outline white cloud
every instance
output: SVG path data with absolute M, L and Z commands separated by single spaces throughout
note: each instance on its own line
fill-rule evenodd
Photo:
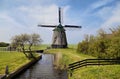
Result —
M 111 2 L 115 0 L 100 0 L 96 2 L 91 5 L 92 10 L 93 9 L 96 9 L 101 7 L 105 5 L 110 3 Z
M 17 34 L 22 31 L 23 33 L 22 29 L 24 29 L 24 27 L 21 28 L 21 26 L 24 26 L 18 23 L 11 17 L 4 13 L 0 13 L 0 29 L 1 27 L 0 32 L 1 32 L 0 35 L 0 41 L 4 41 L 9 42 L 10 38 L 14 35 Z
M 97 26 L 96 27 L 92 27 L 93 28 L 98 28 L 98 29 L 102 28 L 106 30 L 110 29 L 108 28 L 116 27 L 120 25 L 120 2 L 118 1 L 114 2 L 115 1 L 113 0 L 100 0 L 92 4 L 91 5 L 86 11 L 85 10 L 84 16 L 88 18 L 89 19 L 95 18 L 96 19 L 91 20 L 95 22 L 94 25 L 95 26 L 95 23 L 97 23 Z M 114 3 L 112 4 L 113 1 Z
M 102 9 L 95 13 L 95 15 L 99 17 L 101 19 L 105 20 L 109 18 L 112 14 L 113 7 L 103 7 Z
M 24 33 L 31 33 L 36 32 L 34 33 L 39 33 L 44 41 L 44 43 L 51 43 L 52 35 L 52 29 L 40 28 L 36 26 L 39 24 L 49 24 L 54 25 L 58 24 L 58 5 L 62 5 L 61 4 L 63 1 L 63 5 L 69 1 L 70 0 L 27 0 L 29 1 L 21 0 L 17 0 L 13 1 L 5 0 L 5 3 L 2 4 L 6 4 L 7 8 L 4 5 L 3 8 L 5 10 L 0 10 L 0 33 L 1 31 L 0 38 L 1 38 L 0 41 L 9 41 L 12 35 L 13 36 L 17 34 Z M 70 12 L 71 8 L 76 4 L 69 4 L 71 5 L 70 7 L 69 5 L 63 6 L 63 14 L 64 24 L 82 24 L 83 28 L 79 31 L 67 31 L 68 42 L 71 43 L 75 43 L 81 40 L 84 36 L 84 34 L 95 34 L 96 31 L 100 26 L 105 28 L 109 28 L 109 26 L 116 25 L 120 23 L 120 15 L 119 17 L 120 11 L 119 9 L 120 7 L 118 3 L 115 7 L 111 6 L 105 6 L 115 0 L 97 0 L 97 2 L 88 4 L 89 7 L 83 11 L 79 13 L 75 13 Z M 101 25 L 101 20 L 104 21 Z M 77 11 L 80 8 L 76 8 Z M 71 14 L 71 16 L 68 15 Z M 12 5 L 15 4 L 17 5 Z M 75 14 L 75 16 L 73 15 Z M 9 3 L 10 2 L 12 3 Z M 58 3 L 59 2 L 61 3 Z M 107 27 L 104 27 L 105 26 Z
M 112 27 L 116 27 L 116 26 L 120 25 L 120 5 L 119 2 L 116 6 L 115 8 L 114 6 L 114 10 L 108 12 L 112 13 L 112 14 L 101 26 L 102 28 L 107 29 Z M 105 15 L 104 14 L 104 16 L 105 16 Z
M 53 24 L 58 24 L 58 6 L 54 4 L 47 6 L 37 6 L 39 5 L 33 6 L 20 6 L 13 9 L 15 10 L 9 10 L 4 12 L 0 12 L 0 23 L 1 21 L 0 28 L 1 28 L 0 31 L 1 32 L 0 37 L 1 38 L 0 41 L 3 41 L 10 42 L 10 38 L 15 35 L 17 34 L 24 33 L 39 33 L 44 41 L 44 43 L 50 43 L 52 38 L 52 29 L 40 28 L 37 27 L 38 24 L 50 24 L 55 25 Z M 64 7 L 65 11 L 68 9 L 68 6 L 66 6 Z
M 27 14 L 27 16 L 25 17 L 27 17 L 29 22 L 33 24 L 30 25 L 34 27 L 30 27 L 32 31 L 33 30 L 36 31 L 40 34 L 44 41 L 44 43 L 51 43 L 52 37 L 52 29 L 48 28 L 47 29 L 45 28 L 34 28 L 37 27 L 38 24 L 45 24 L 45 25 L 49 24 L 54 25 L 58 24 L 58 6 L 54 4 L 47 6 L 32 6 L 34 7 L 28 6 L 23 6 L 19 7 L 20 12 L 23 12 L 23 14 Z M 69 8 L 69 6 L 65 6 L 64 9 L 64 13 L 66 13 Z
M 27 14 L 27 18 L 28 18 L 35 21 L 40 23 L 43 24 L 58 24 L 58 6 L 54 4 L 53 5 L 47 6 L 37 6 L 31 7 L 23 6 L 19 7 L 19 10 L 24 13 Z M 63 13 L 67 12 L 65 11 L 68 10 L 69 7 L 67 6 L 65 6 L 64 9 L 65 12 Z

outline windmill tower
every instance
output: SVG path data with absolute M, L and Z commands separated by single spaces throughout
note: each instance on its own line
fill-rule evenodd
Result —
M 37 26 L 44 27 L 54 27 L 53 31 L 53 35 L 51 47 L 54 48 L 67 48 L 68 46 L 66 45 L 68 45 L 66 36 L 65 29 L 63 29 L 68 27 L 69 28 L 81 28 L 81 26 L 67 25 L 63 26 L 61 22 L 61 17 L 62 19 L 61 14 L 61 8 L 59 8 L 59 25 L 39 25 Z

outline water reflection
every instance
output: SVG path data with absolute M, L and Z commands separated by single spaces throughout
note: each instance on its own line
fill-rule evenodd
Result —
M 54 70 L 53 66 L 53 62 L 54 58 L 53 55 L 49 54 L 42 54 L 42 59 L 38 61 L 35 65 L 26 70 L 25 72 L 18 76 L 16 76 L 18 77 L 13 79 L 63 79 L 62 76 L 63 75 L 61 75 L 55 70 Z

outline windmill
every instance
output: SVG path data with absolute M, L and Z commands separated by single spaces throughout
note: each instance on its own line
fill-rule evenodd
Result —
M 59 8 L 59 13 L 58 11 L 59 15 L 59 25 L 37 25 L 40 27 L 53 27 L 54 28 L 53 31 L 53 35 L 51 47 L 54 48 L 67 48 L 68 46 L 66 45 L 68 45 L 65 31 L 65 28 L 81 28 L 81 26 L 68 25 L 64 25 L 64 27 L 61 22 L 62 17 L 61 16 L 61 8 Z

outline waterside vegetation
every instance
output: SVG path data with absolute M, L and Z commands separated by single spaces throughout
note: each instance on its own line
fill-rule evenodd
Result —
M 72 76 L 69 75 L 69 79 L 118 79 L 120 78 L 119 74 L 120 74 L 119 70 L 120 72 L 120 65 L 109 65 L 107 66 L 89 66 L 83 67 L 73 71 L 72 74 Z M 93 58 L 97 58 L 97 57 L 89 55 L 82 53 L 80 53 L 80 52 L 75 49 L 77 49 L 77 45 L 69 45 L 69 48 L 63 49 L 48 49 L 44 52 L 46 53 L 50 53 L 54 54 L 61 53 L 58 55 L 62 55 L 62 58 L 60 59 L 59 66 L 57 65 L 59 68 L 64 69 L 67 65 L 68 67 L 68 64 L 78 61 L 85 59 Z M 70 74 L 69 71 L 68 73 Z
M 109 33 L 101 29 L 99 30 L 97 35 L 96 36 L 92 35 L 86 35 L 84 40 L 78 44 L 77 51 L 80 53 L 86 54 L 94 56 L 98 58 L 115 58 L 119 59 L 120 57 L 120 25 L 119 27 L 110 29 L 109 32 Z

